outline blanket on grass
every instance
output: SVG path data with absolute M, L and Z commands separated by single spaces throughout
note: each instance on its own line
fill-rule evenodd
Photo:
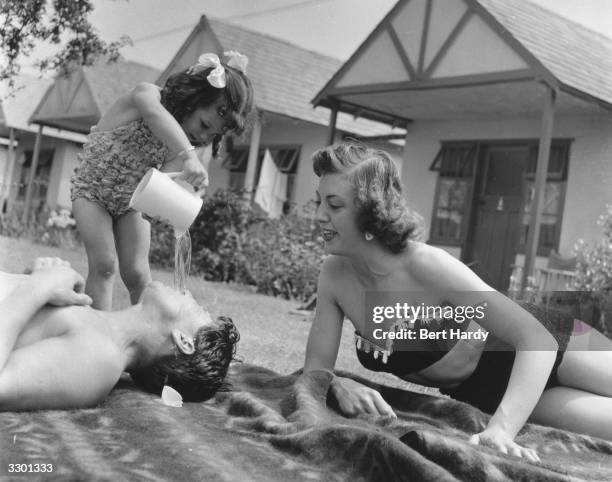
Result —
M 468 443 L 469 436 L 483 428 L 489 416 L 469 406 L 450 399 L 400 390 L 371 383 L 354 376 L 357 380 L 379 389 L 398 414 L 398 419 L 366 417 L 351 419 L 339 415 L 327 394 L 331 375 L 321 371 L 307 376 L 281 376 L 264 368 L 237 363 L 231 370 L 232 391 L 218 394 L 215 399 L 204 403 L 187 403 L 181 409 L 164 405 L 159 398 L 137 390 L 127 378 L 121 380 L 102 406 L 93 409 L 23 413 L 0 413 L 0 480 L 101 480 L 194 481 L 381 480 L 453 481 L 458 480 L 531 481 L 612 480 L 612 443 L 588 437 L 529 424 L 519 435 L 517 442 L 536 449 L 542 459 L 542 464 L 535 464 Z M 9 472 L 9 464 L 31 464 L 54 464 L 52 473 L 36 473 L 33 465 L 26 475 Z

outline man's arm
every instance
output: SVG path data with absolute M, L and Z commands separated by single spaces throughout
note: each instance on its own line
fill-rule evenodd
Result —
M 56 258 L 38 258 L 34 263 L 34 272 L 29 276 L 21 277 L 16 286 L 10 293 L 0 301 L 0 312 L 2 317 L 0 323 L 0 375 L 19 336 L 27 324 L 44 305 L 49 303 L 58 306 L 77 304 L 83 305 L 91 303 L 91 297 L 82 293 L 84 282 L 83 278 L 64 261 Z
M 0 304 L 0 313 L 2 313 L 2 321 L 0 324 L 0 373 L 1 373 L 9 357 L 18 337 L 26 325 L 33 317 L 47 302 L 47 296 L 43 288 L 31 283 L 29 277 L 21 280 L 11 292 Z

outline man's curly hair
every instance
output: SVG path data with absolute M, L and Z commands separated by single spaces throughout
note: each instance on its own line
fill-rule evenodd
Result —
M 216 323 L 199 328 L 194 337 L 195 353 L 188 355 L 178 352 L 174 355 L 168 355 L 156 360 L 153 364 L 129 373 L 136 384 L 145 390 L 155 394 L 160 395 L 165 384 L 170 386 L 179 392 L 185 401 L 203 401 L 212 397 L 216 392 L 227 388 L 225 381 L 230 362 L 234 359 L 239 333 L 230 317 L 217 317 Z
M 313 169 L 318 178 L 326 174 L 344 173 L 353 186 L 355 194 L 354 200 L 357 211 L 357 226 L 363 232 L 369 232 L 384 246 L 393 253 L 398 253 L 405 249 L 409 240 L 420 239 L 423 233 L 423 221 L 421 216 L 408 208 L 402 193 L 402 187 L 398 170 L 388 154 L 383 150 L 369 148 L 363 144 L 355 141 L 345 141 L 317 151 L 313 154 Z
M 226 88 L 218 88 L 211 85 L 207 79 L 214 67 L 211 67 L 198 72 L 190 73 L 189 68 L 181 72 L 171 75 L 166 82 L 161 92 L 161 103 L 180 123 L 187 115 L 199 108 L 205 108 L 217 102 L 220 98 L 224 98 L 226 102 L 228 119 L 227 124 L 228 128 L 238 135 L 243 133 L 247 125 L 249 117 L 253 109 L 253 88 L 249 78 L 241 71 L 229 66 L 225 62 L 221 61 L 226 73 Z M 213 154 L 217 154 L 223 136 L 218 134 L 213 141 Z

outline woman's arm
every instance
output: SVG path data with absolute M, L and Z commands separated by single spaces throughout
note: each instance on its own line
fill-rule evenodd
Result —
M 478 323 L 514 348 L 516 355 L 507 389 L 498 408 L 491 419 L 485 431 L 473 437 L 472 442 L 492 445 L 504 452 L 509 452 L 519 456 L 522 454 L 532 459 L 536 458 L 535 453 L 520 447 L 513 442 L 515 436 L 525 423 L 535 407 L 543 391 L 554 362 L 558 345 L 554 338 L 532 315 L 508 298 L 490 287 L 465 265 L 443 250 L 427 247 L 416 258 L 413 271 L 425 287 L 434 290 L 457 306 L 473 306 L 485 302 L 484 317 Z
M 338 260 L 332 257 L 328 257 L 323 264 L 318 280 L 316 312 L 307 343 L 304 372 L 319 370 L 333 372 L 340 344 L 344 314 L 336 302 L 333 293 L 338 281 L 338 271 L 342 269 L 339 265 Z M 378 392 L 349 378 L 334 376 L 330 385 L 330 389 L 337 401 L 340 409 L 346 415 L 355 416 L 365 412 L 374 415 L 384 415 L 396 417 L 393 411 Z
M 336 275 L 337 261 L 329 256 L 323 263 L 318 279 L 317 290 L 317 298 L 315 315 L 308 338 L 304 367 L 304 371 L 322 370 L 333 371 L 338 353 L 341 337 L 344 314 L 337 304 L 333 295 L 334 279 Z

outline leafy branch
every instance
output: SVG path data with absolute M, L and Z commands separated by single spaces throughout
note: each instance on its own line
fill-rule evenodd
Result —
M 107 43 L 100 38 L 98 33 L 88 20 L 88 16 L 93 10 L 92 0 L 1 0 L 0 5 L 0 63 L 0 80 L 8 80 L 10 87 L 14 86 L 14 79 L 21 69 L 21 61 L 32 54 L 38 42 L 58 45 L 60 49 L 56 54 L 44 58 L 37 62 L 40 71 L 56 71 L 61 75 L 67 74 L 75 67 L 81 65 L 91 65 L 99 56 L 105 56 L 110 62 L 119 59 L 119 49 L 130 42 L 129 38 L 124 36 L 117 41 Z

